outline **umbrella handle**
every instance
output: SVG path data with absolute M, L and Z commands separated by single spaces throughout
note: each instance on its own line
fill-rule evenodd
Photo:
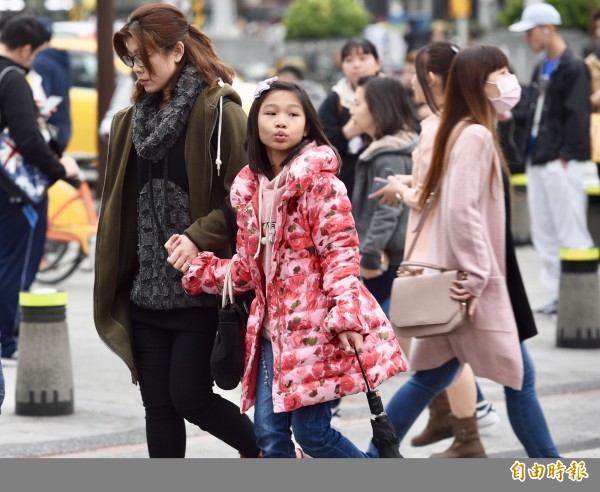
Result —
M 367 391 L 370 392 L 371 390 L 370 386 L 363 367 L 361 363 L 359 355 L 357 350 L 356 347 L 353 347 L 355 352 L 358 363 L 364 380 L 366 385 Z

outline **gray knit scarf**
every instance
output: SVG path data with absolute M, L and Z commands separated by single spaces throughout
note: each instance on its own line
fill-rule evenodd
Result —
M 177 140 L 182 131 L 186 126 L 192 108 L 198 94 L 202 89 L 203 83 L 194 65 L 187 65 L 183 71 L 176 85 L 173 95 L 164 109 L 159 109 L 159 103 L 163 94 L 157 93 L 146 93 L 135 107 L 133 130 L 133 143 L 137 154 L 143 158 L 152 162 L 160 161 Z

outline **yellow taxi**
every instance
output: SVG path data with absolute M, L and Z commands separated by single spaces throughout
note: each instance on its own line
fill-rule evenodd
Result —
M 65 152 L 76 158 L 84 170 L 97 166 L 98 152 L 98 126 L 97 103 L 98 96 L 96 88 L 98 68 L 97 59 L 97 43 L 94 37 L 54 37 L 50 43 L 52 47 L 69 51 L 71 62 L 72 86 L 70 93 L 72 135 Z M 233 86 L 242 98 L 244 110 L 248 112 L 253 99 L 253 94 L 256 84 L 243 81 L 240 77 L 236 77 Z M 115 57 L 115 71 L 124 74 L 129 74 L 131 69 Z M 94 173 L 87 173 L 89 180 L 94 180 Z
M 68 51 L 71 61 L 72 88 L 70 90 L 71 118 L 72 132 L 71 138 L 65 152 L 75 157 L 84 168 L 97 165 L 98 153 L 98 123 L 97 106 L 98 96 L 96 87 L 98 70 L 97 55 L 97 43 L 95 38 L 54 37 L 50 43 L 52 47 Z M 131 70 L 115 57 L 115 69 L 125 74 Z

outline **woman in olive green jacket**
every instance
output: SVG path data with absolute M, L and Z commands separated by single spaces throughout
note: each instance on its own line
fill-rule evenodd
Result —
M 231 89 L 232 70 L 221 62 L 208 38 L 188 22 L 181 11 L 167 4 L 149 4 L 137 9 L 113 39 L 115 51 L 124 62 L 132 67 L 137 79 L 132 106 L 114 115 L 109 142 L 109 151 L 97 239 L 94 296 L 94 317 L 99 336 L 129 367 L 134 382 L 139 381 L 146 417 L 147 440 L 150 457 L 184 457 L 186 442 L 185 419 L 238 450 L 242 456 L 258 456 L 252 421 L 234 404 L 214 393 L 209 363 L 217 325 L 217 299 L 211 295 L 189 296 L 182 290 L 180 269 L 193 260 L 200 251 L 214 251 L 218 256 L 230 254 L 226 222 L 220 207 L 227 200 L 231 183 L 246 161 L 244 149 L 246 120 L 239 96 Z

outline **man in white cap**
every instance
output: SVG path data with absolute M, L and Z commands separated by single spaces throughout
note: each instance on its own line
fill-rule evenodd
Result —
M 586 209 L 586 196 L 583 185 L 585 162 L 590 159 L 590 73 L 584 61 L 577 58 L 567 46 L 558 29 L 561 24 L 560 14 L 552 5 L 538 2 L 525 8 L 520 21 L 508 27 L 511 32 L 525 32 L 529 46 L 536 53 L 544 51 L 546 56 L 535 68 L 531 84 L 537 94 L 533 100 L 538 102 L 530 108 L 529 120 L 530 136 L 527 161 L 528 193 L 532 241 L 542 260 L 542 283 L 552 292 L 550 302 L 535 311 L 544 314 L 553 314 L 557 312 L 560 272 L 559 249 L 564 248 L 586 249 L 594 245 L 587 226 Z

